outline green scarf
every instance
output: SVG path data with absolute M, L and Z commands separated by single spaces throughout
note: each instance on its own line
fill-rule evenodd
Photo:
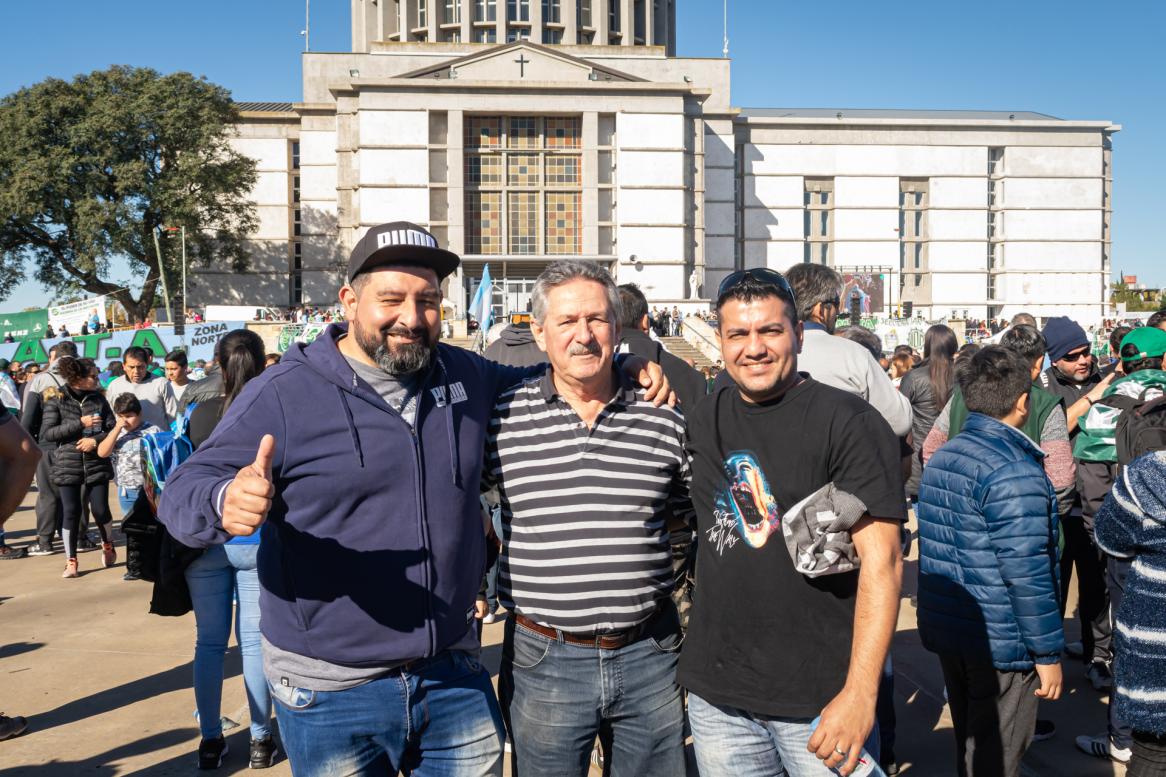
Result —
M 1074 441 L 1074 457 L 1081 461 L 1117 462 L 1116 443 L 1115 439 L 1118 422 L 1122 413 L 1120 408 L 1098 402 L 1092 405 L 1087 413 L 1078 420 L 1079 433 Z M 1166 391 L 1166 370 L 1140 370 L 1130 375 L 1114 381 L 1103 393 L 1102 399 L 1116 395 L 1137 399 L 1148 388 L 1156 388 Z

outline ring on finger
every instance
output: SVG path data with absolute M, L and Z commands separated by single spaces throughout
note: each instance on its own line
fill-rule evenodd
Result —
M 836 745 L 834 749 L 835 753 L 842 756 L 848 756 L 849 752 L 842 750 Z

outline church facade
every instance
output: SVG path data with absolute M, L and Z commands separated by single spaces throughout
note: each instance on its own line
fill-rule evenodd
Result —
M 1024 310 L 1039 315 L 1071 315 L 1086 323 L 1103 318 L 1110 267 L 1111 138 L 1120 128 L 1106 121 L 1067 121 L 1035 113 L 736 108 L 730 104 L 730 60 L 675 57 L 675 6 L 668 0 L 353 0 L 353 52 L 305 54 L 302 103 L 242 103 L 236 148 L 257 160 L 260 176 L 253 194 L 259 215 L 250 271 L 241 275 L 202 270 L 192 275 L 191 304 L 228 301 L 260 305 L 332 304 L 343 281 L 346 254 L 370 225 L 405 219 L 425 226 L 464 260 L 445 293 L 461 316 L 488 265 L 496 315 L 527 310 L 533 281 L 547 262 L 564 257 L 590 258 L 611 268 L 619 282 L 639 283 L 652 305 L 705 308 L 722 278 L 733 269 L 764 266 L 782 270 L 799 261 L 826 263 L 842 271 L 851 295 L 871 314 L 998 318 Z

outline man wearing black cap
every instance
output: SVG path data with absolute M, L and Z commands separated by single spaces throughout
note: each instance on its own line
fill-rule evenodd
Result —
M 441 283 L 460 262 L 420 226 L 399 222 L 371 228 L 352 251 L 347 284 L 339 293 L 349 324 L 332 324 L 311 345 L 294 345 L 279 363 L 248 383 L 211 436 L 168 482 L 159 514 L 173 535 L 188 546 L 203 547 L 262 531 L 259 560 L 265 672 L 273 689 L 283 742 L 296 774 L 408 773 L 425 765 L 449 775 L 501 775 L 503 726 L 488 673 L 479 664 L 475 601 L 487 557 L 478 496 L 487 421 L 499 393 L 546 368 L 507 368 L 439 342 Z M 222 757 L 224 741 L 204 740 L 199 753 Z M 638 362 L 623 365 L 629 373 L 660 372 Z M 662 378 L 650 394 L 668 394 Z

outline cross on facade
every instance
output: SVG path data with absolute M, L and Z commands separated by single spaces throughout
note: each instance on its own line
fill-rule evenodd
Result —
M 524 53 L 520 53 L 520 57 L 513 61 L 520 65 L 520 78 L 523 78 L 524 76 L 525 65 L 530 63 L 530 60 L 526 59 Z

